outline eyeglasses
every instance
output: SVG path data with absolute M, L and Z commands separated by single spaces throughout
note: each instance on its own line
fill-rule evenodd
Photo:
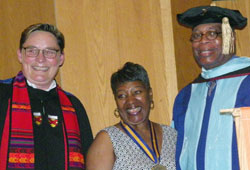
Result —
M 27 57 L 31 57 L 34 58 L 38 56 L 41 50 L 43 55 L 43 56 L 48 59 L 52 59 L 56 58 L 58 50 L 59 51 L 61 50 L 47 49 L 40 49 L 32 47 L 23 47 L 24 51 L 25 49 L 25 54 Z
M 208 31 L 205 33 L 192 33 L 190 40 L 192 42 L 197 42 L 201 41 L 202 38 L 204 34 L 205 36 L 208 40 L 213 40 L 217 38 L 222 32 L 212 31 Z

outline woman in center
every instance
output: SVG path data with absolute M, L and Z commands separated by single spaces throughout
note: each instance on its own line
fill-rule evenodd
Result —
M 160 169 L 175 170 L 175 159 L 176 131 L 170 127 L 153 122 L 149 120 L 150 110 L 154 108 L 153 95 L 152 88 L 151 88 L 147 72 L 141 65 L 128 62 L 116 72 L 111 75 L 111 86 L 117 107 L 114 112 L 115 116 L 121 118 L 121 122 L 100 131 L 97 135 L 88 152 L 86 165 L 88 170 L 141 170 Z

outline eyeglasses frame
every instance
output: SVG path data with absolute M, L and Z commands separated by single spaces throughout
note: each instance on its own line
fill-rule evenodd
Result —
M 53 49 L 47 49 L 48 48 L 44 49 L 40 49 L 35 47 L 22 47 L 22 50 L 23 48 L 25 52 L 25 56 L 32 58 L 36 58 L 40 53 L 41 50 L 43 55 L 46 59 L 55 59 L 57 55 L 57 53 L 61 50 L 57 49 L 59 50 Z M 37 49 L 38 51 L 37 55 L 35 56 L 28 56 L 26 53 L 26 49 Z M 54 57 L 46 57 L 44 53 L 45 53 L 46 50 L 56 51 L 54 52 L 56 52 Z
M 220 31 L 208 31 L 205 33 L 199 33 L 199 35 L 201 35 L 199 39 L 195 40 L 192 39 L 193 32 L 190 38 L 190 41 L 193 42 L 200 42 L 205 34 L 205 37 L 209 40 L 213 40 L 217 38 L 221 33 L 222 35 L 222 32 Z M 213 38 L 208 38 L 208 34 L 209 35 L 208 33 L 210 33 L 212 32 L 216 33 L 216 36 Z M 196 34 L 198 34 L 197 32 Z

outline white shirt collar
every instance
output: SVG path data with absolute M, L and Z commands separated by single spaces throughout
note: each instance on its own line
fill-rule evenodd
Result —
M 48 89 L 44 90 L 45 91 L 49 91 L 54 88 L 56 87 L 56 82 L 54 79 Z M 27 80 L 27 84 L 32 87 L 36 89 L 37 89 L 37 86 L 36 85 L 32 83 Z

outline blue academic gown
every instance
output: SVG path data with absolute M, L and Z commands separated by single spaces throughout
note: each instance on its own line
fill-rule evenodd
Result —
M 183 88 L 177 96 L 175 100 L 172 125 L 178 131 L 176 157 L 178 170 L 239 170 L 239 164 L 237 146 L 235 127 L 232 115 L 228 114 L 220 114 L 220 109 L 225 109 L 236 108 L 246 106 L 250 106 L 250 58 L 244 57 L 234 57 L 226 63 L 220 66 L 210 70 L 202 69 L 201 75 L 192 83 Z

